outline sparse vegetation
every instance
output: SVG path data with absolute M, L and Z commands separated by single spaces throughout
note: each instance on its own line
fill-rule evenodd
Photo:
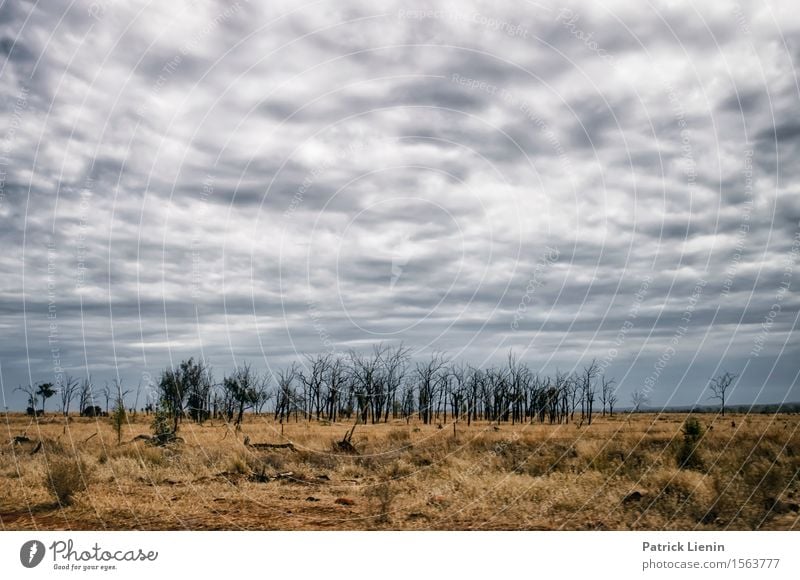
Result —
M 113 428 L 117 438 L 117 445 L 121 444 L 122 438 L 123 428 L 126 422 L 127 417 L 124 402 L 118 400 L 113 409 L 110 417 L 112 428 Z
M 677 458 L 678 466 L 683 469 L 703 469 L 703 462 L 698 450 L 698 445 L 703 435 L 703 430 L 699 420 L 695 417 L 688 417 L 685 422 L 682 429 L 683 439 L 682 443 L 678 451 Z
M 78 492 L 85 491 L 87 486 L 87 480 L 89 473 L 86 465 L 82 460 L 68 457 L 58 457 L 47 464 L 47 470 L 44 476 L 44 484 L 61 506 L 71 505 L 74 497 Z
M 72 416 L 66 425 L 60 416 L 39 421 L 35 434 L 22 435 L 30 420 L 23 414 L 10 414 L 7 420 L 14 437 L 0 447 L 0 519 L 6 529 L 62 529 L 66 517 L 72 527 L 119 529 L 310 529 L 646 529 L 658 530 L 787 529 L 797 527 L 800 491 L 800 418 L 796 415 L 726 414 L 726 420 L 711 415 L 635 413 L 603 418 L 598 411 L 589 425 L 530 422 L 460 421 L 457 434 L 415 418 L 354 425 L 354 418 L 347 422 L 283 421 L 274 416 L 245 413 L 239 433 L 228 422 L 185 422 L 180 437 L 165 445 L 152 446 L 150 418 L 129 414 L 119 447 L 112 422 Z M 171 434 L 172 418 L 155 411 L 155 433 Z M 348 441 L 356 452 L 344 452 L 332 442 Z M 88 472 L 92 472 L 91 485 L 84 491 Z

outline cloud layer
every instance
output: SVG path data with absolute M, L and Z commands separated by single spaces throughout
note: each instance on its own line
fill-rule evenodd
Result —
M 791 2 L 716 2 L 710 7 L 678 3 L 515 3 L 501 9 L 489 2 L 414 5 L 359 2 L 270 3 L 97 1 L 58 5 L 9 1 L 0 6 L 0 86 L 2 90 L 0 229 L 2 244 L 0 371 L 6 406 L 20 406 L 19 384 L 53 379 L 61 372 L 144 385 L 166 365 L 192 355 L 204 356 L 221 374 L 246 359 L 271 370 L 305 353 L 360 348 L 378 341 L 405 341 L 420 356 L 437 349 L 482 365 L 501 360 L 511 347 L 537 371 L 571 370 L 597 357 L 620 385 L 622 397 L 650 381 L 654 405 L 707 402 L 707 379 L 727 369 L 740 375 L 731 402 L 798 400 L 798 254 L 800 247 L 799 15 Z

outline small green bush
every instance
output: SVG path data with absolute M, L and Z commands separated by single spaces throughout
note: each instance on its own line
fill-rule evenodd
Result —
M 151 428 L 154 437 L 162 438 L 173 433 L 170 414 L 160 404 L 155 410 L 151 424 Z
M 117 437 L 118 445 L 121 444 L 123 428 L 127 421 L 127 416 L 124 402 L 120 399 L 115 404 L 110 416 L 111 425 Z
M 703 435 L 703 428 L 699 421 L 693 417 L 689 417 L 685 422 L 682 428 L 683 437 L 683 441 L 677 452 L 676 458 L 678 466 L 682 469 L 692 469 L 701 470 L 705 467 L 698 450 L 699 443 Z

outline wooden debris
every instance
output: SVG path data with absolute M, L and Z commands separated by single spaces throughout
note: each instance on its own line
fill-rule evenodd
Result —
M 295 452 L 296 450 L 292 442 L 279 444 L 275 443 L 251 443 L 247 442 L 247 446 L 257 450 L 280 449 L 288 449 Z
M 358 452 L 354 446 L 351 441 L 353 434 L 357 424 L 355 424 L 344 436 L 342 440 L 335 442 L 335 448 L 339 451 L 346 453 L 358 455 Z

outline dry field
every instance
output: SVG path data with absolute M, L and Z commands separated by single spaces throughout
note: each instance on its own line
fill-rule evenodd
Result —
M 183 422 L 179 434 L 184 441 L 159 447 L 132 438 L 149 432 L 149 418 L 142 415 L 124 427 L 120 446 L 108 418 L 63 418 L 53 414 L 34 421 L 23 415 L 5 415 L 0 460 L 0 524 L 4 530 L 39 529 L 342 530 L 346 529 L 465 530 L 617 529 L 622 530 L 799 529 L 800 415 L 697 415 L 703 428 L 692 469 L 678 467 L 685 414 L 641 414 L 599 418 L 590 426 L 562 425 L 458 424 L 457 429 L 397 421 L 378 425 L 358 425 L 352 439 L 357 456 L 335 448 L 351 425 L 301 422 L 281 426 L 264 417 L 248 417 L 239 434 L 215 420 L 201 425 Z M 251 443 L 292 443 L 295 447 L 261 450 L 245 445 L 245 435 Z M 51 491 L 54 484 L 61 490 L 63 502 Z M 22 434 L 30 441 L 12 442 Z

